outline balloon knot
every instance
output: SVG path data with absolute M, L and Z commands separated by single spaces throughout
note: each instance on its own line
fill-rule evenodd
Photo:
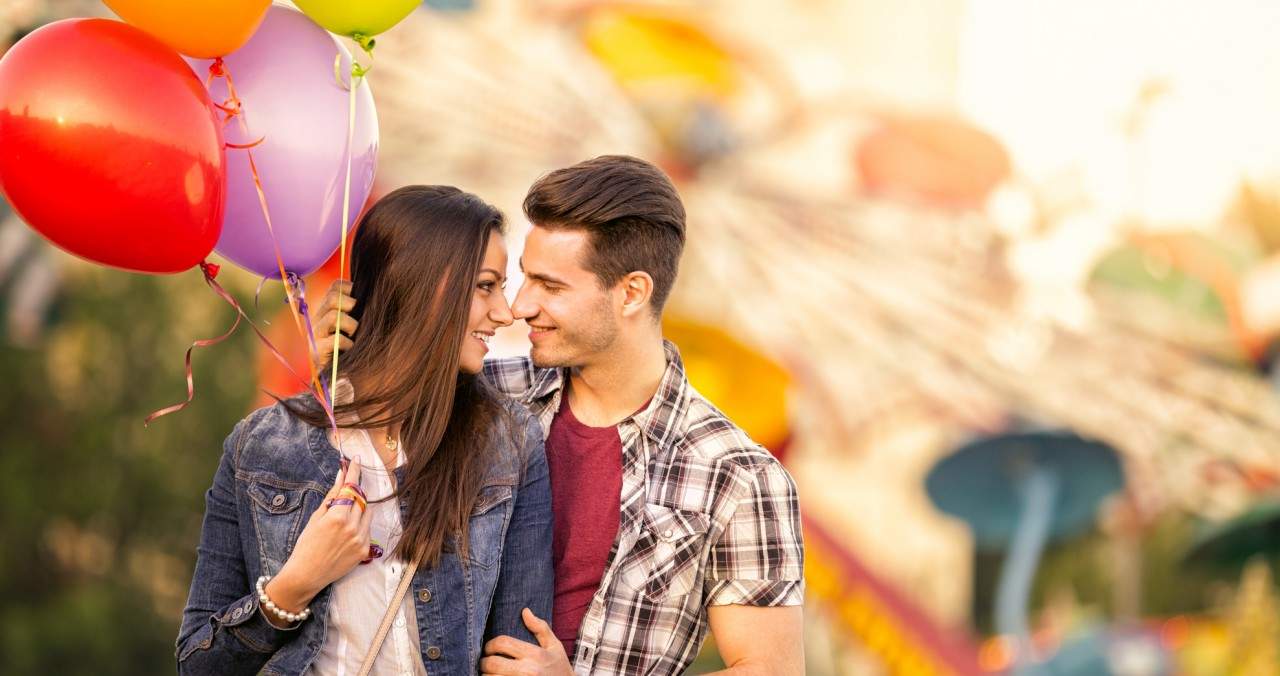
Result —
M 368 54 L 371 55 L 376 43 L 375 38 L 358 33 L 352 35 L 352 39 Z
M 202 261 L 199 265 L 207 280 L 211 280 L 215 279 L 219 273 L 220 269 L 219 265 L 205 261 Z
M 226 77 L 226 72 L 225 65 L 222 58 L 219 57 L 214 59 L 214 60 L 209 67 L 209 73 L 211 77 Z

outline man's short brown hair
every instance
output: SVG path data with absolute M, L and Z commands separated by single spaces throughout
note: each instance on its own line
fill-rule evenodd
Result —
M 606 289 L 631 272 L 646 271 L 654 280 L 652 299 L 655 315 L 660 314 L 674 283 L 685 241 L 685 210 L 674 185 L 659 168 L 648 162 L 630 156 L 610 155 L 595 158 L 552 172 L 541 178 L 531 187 L 523 205 L 525 215 L 536 226 L 552 229 L 586 230 L 589 234 L 590 253 L 583 265 L 595 275 Z

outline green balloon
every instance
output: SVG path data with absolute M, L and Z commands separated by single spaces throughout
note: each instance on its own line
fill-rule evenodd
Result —
M 420 5 L 421 0 L 294 0 L 297 7 L 318 24 L 330 32 L 347 37 L 371 37 L 387 30 L 401 21 Z

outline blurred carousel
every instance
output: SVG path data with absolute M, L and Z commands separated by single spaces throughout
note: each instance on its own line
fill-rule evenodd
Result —
M 1133 541 L 1163 514 L 1179 513 L 1207 524 L 1188 560 L 1226 560 L 1227 577 L 1244 581 L 1223 622 L 1166 621 L 1151 656 L 1130 650 L 1122 662 L 1082 662 L 1127 675 L 1167 673 L 1164 653 L 1184 646 L 1208 663 L 1265 661 L 1277 653 L 1273 578 L 1254 556 L 1275 562 L 1276 520 L 1266 510 L 1280 483 L 1280 398 L 1258 367 L 1275 360 L 1264 337 L 1248 331 L 1235 260 L 1185 237 L 1144 235 L 1135 227 L 1072 288 L 1046 288 L 1017 261 L 1057 223 L 1055 205 L 1033 195 L 996 139 L 949 115 L 921 115 L 852 94 L 814 96 L 779 67 L 775 41 L 745 32 L 723 2 L 439 1 L 381 37 L 370 77 L 382 128 L 378 183 L 383 189 L 408 183 L 451 183 L 494 200 L 517 224 L 525 190 L 542 173 L 595 155 L 625 153 L 656 160 L 677 180 L 689 212 L 689 243 L 665 330 L 682 347 L 694 385 L 788 464 L 804 496 L 810 601 L 807 637 L 810 673 L 968 674 L 1040 667 L 1040 673 L 1109 673 L 1048 670 L 1053 659 L 1076 648 L 1067 635 L 1041 631 L 1033 643 L 978 641 L 972 636 L 974 550 L 987 530 L 973 514 L 955 520 L 926 479 L 975 444 L 1028 430 L 1063 429 L 1119 458 L 1119 489 L 1088 505 L 1085 524 L 1119 543 L 1115 616 L 1143 626 Z M 15 303 L 41 304 L 57 281 L 52 262 L 13 265 L 27 245 L 14 223 L 0 227 L 0 280 Z M 30 23 L 55 3 L 19 0 L 0 12 L 0 28 Z M 987 206 L 1009 194 L 1022 195 L 1024 227 L 1008 228 Z M 289 383 L 265 357 L 259 368 L 266 388 L 284 394 Z M 273 339 L 298 362 L 306 353 L 285 331 Z M 308 282 L 320 293 L 339 270 L 330 264 Z M 515 354 L 527 346 L 508 336 L 497 351 Z M 1011 500 L 1031 495 L 1013 472 Z M 515 225 L 509 245 L 518 251 L 525 228 Z M 1094 658 L 1119 642 L 1085 648 Z
M 817 672 L 970 673 L 1012 666 L 1011 656 L 976 645 L 962 629 L 970 618 L 973 535 L 933 506 L 923 487 L 930 468 L 965 441 L 1027 426 L 1061 428 L 1114 449 L 1122 463 L 1123 487 L 1098 508 L 1108 536 L 1128 537 L 1170 510 L 1218 523 L 1243 513 L 1275 486 L 1273 467 L 1280 467 L 1280 396 L 1252 367 L 1258 344 L 1239 340 L 1226 291 L 1168 241 L 1133 236 L 1123 240 L 1078 289 L 1054 297 L 1025 279 L 1010 261 L 1027 240 L 983 214 L 993 194 L 1019 182 L 997 140 L 949 116 L 920 116 L 858 101 L 804 101 L 747 37 L 723 31 L 713 14 L 663 4 L 493 2 L 464 13 L 421 12 L 381 42 L 372 78 L 384 136 L 379 183 L 448 182 L 487 195 L 515 219 L 526 187 L 545 171 L 602 153 L 628 153 L 658 160 L 677 179 L 689 210 L 689 243 L 667 331 L 685 350 L 694 384 L 787 462 L 804 495 L 815 625 L 809 634 L 811 667 Z M 1172 274 L 1202 281 L 1229 311 L 1204 317 L 1160 294 Z M 1141 616 L 1141 601 L 1120 593 L 1118 614 Z M 1032 219 L 1049 228 L 1053 214 L 1039 210 Z M 514 354 L 524 346 L 513 340 L 502 348 Z

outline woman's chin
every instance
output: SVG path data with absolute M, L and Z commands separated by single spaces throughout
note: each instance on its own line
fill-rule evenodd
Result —
M 473 375 L 481 372 L 483 368 L 483 356 L 479 355 L 471 355 L 465 354 L 461 356 L 459 367 L 460 372 Z

